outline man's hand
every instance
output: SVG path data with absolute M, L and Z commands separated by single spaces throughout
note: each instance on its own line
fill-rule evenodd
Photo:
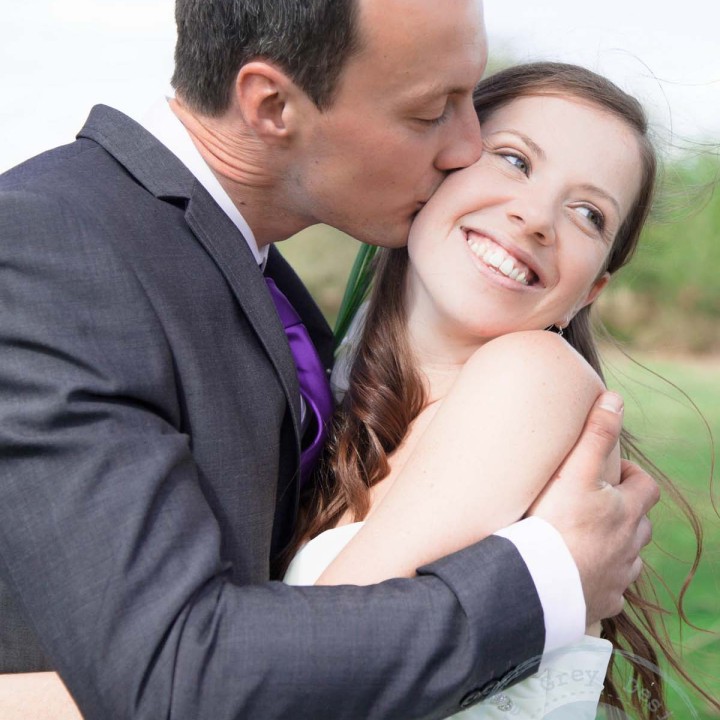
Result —
M 586 603 L 588 625 L 619 613 L 624 605 L 623 593 L 638 576 L 642 568 L 639 552 L 651 539 L 651 526 L 646 514 L 659 498 L 659 489 L 654 480 L 638 466 L 628 461 L 620 461 L 617 442 L 622 425 L 622 399 L 615 393 L 606 392 L 601 395 L 592 408 L 580 437 L 554 477 L 528 512 L 550 522 L 562 535 L 578 567 Z

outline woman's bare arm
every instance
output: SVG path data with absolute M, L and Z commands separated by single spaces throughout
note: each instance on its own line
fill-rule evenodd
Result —
M 81 714 L 58 675 L 54 673 L 44 672 L 45 673 L 0 674 L 0 719 L 5 720 L 82 720 Z
M 413 453 L 378 506 L 373 509 L 362 529 L 321 576 L 318 584 L 370 584 L 394 577 L 414 576 L 416 568 L 469 545 L 521 518 L 572 448 L 579 435 L 592 404 L 605 387 L 595 372 L 564 340 L 551 333 L 537 331 L 514 333 L 489 342 L 470 359 L 415 447 Z M 619 451 L 612 460 L 619 466 Z

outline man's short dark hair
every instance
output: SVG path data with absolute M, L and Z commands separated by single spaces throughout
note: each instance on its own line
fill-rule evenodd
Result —
M 358 0 L 176 0 L 177 40 L 172 84 L 180 96 L 196 110 L 215 117 L 228 108 L 234 81 L 240 68 L 252 59 L 263 59 L 276 63 L 322 110 L 330 105 L 341 72 L 347 60 L 358 48 L 359 43 L 356 22 Z

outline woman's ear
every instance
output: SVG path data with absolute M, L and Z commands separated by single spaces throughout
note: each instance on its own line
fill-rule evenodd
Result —
M 578 310 L 592 303 L 600 294 L 608 284 L 611 278 L 610 273 L 606 271 L 594 282 L 585 300 L 579 308 L 578 306 Z
M 283 71 L 271 63 L 259 60 L 245 64 L 238 73 L 234 88 L 236 105 L 247 127 L 251 128 L 258 137 L 269 144 L 285 143 L 295 133 L 295 105 L 303 99 L 310 100 Z
M 575 306 L 570 314 L 560 323 L 556 323 L 556 326 L 565 329 L 572 319 L 580 310 L 593 302 L 597 298 L 607 285 L 611 278 L 610 273 L 604 272 L 593 284 L 585 298 Z

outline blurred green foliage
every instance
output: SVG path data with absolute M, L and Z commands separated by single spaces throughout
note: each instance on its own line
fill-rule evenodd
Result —
M 332 327 L 336 319 L 352 264 L 360 247 L 360 243 L 349 236 L 325 225 L 317 225 L 307 229 L 287 240 L 276 245 L 304 281 Z
M 654 213 L 643 234 L 636 256 L 628 266 L 619 272 L 598 304 L 602 318 L 613 334 L 637 347 L 664 347 L 675 351 L 720 352 L 720 282 L 717 275 L 720 265 L 720 163 L 718 156 L 708 152 L 692 158 L 680 158 L 668 163 L 664 170 Z

